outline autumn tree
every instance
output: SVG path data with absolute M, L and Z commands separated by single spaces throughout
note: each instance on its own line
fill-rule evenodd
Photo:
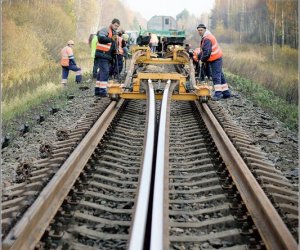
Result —
M 216 0 L 214 9 L 213 9 L 211 17 L 211 24 L 213 29 L 222 24 L 224 29 L 228 31 L 228 36 L 225 40 L 229 40 L 234 41 L 233 36 L 237 31 L 239 35 L 239 42 L 268 44 L 274 46 L 277 44 L 282 46 L 287 45 L 294 48 L 298 48 L 298 10 L 297 6 L 298 2 L 295 0 L 287 0 L 283 1 L 273 0 Z

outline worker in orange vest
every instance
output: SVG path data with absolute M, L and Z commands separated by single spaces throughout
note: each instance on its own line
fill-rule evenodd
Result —
M 201 48 L 200 59 L 203 63 L 209 62 L 208 63 L 211 67 L 212 79 L 214 86 L 215 91 L 212 100 L 218 101 L 222 98 L 230 98 L 230 92 L 226 80 L 222 71 L 222 57 L 223 53 L 216 39 L 206 27 L 204 24 L 199 24 L 197 27 L 198 32 L 201 37 L 200 48 Z
M 98 36 L 98 41 L 96 46 L 96 50 L 95 57 L 99 59 L 99 71 L 97 75 L 97 79 L 95 87 L 95 96 L 103 97 L 107 97 L 107 88 L 109 76 L 110 69 L 115 52 L 117 48 L 117 38 L 118 40 L 117 30 L 120 25 L 120 21 L 115 18 L 108 27 L 100 30 Z
M 62 49 L 61 52 L 61 56 L 62 76 L 62 81 L 63 86 L 67 87 L 67 81 L 70 69 L 71 70 L 75 72 L 76 72 L 76 79 L 75 79 L 77 83 L 80 83 L 82 79 L 81 70 L 81 68 L 76 65 L 75 58 L 73 52 L 74 41 L 73 40 L 69 40 L 67 43 L 67 46 Z
M 117 46 L 113 60 L 113 62 L 112 66 L 110 70 L 110 76 L 114 78 L 119 78 L 119 76 L 123 69 L 123 62 L 124 52 L 126 47 L 126 43 L 123 38 L 122 36 L 124 32 L 123 31 L 119 31 L 118 33 L 117 42 L 116 46 Z

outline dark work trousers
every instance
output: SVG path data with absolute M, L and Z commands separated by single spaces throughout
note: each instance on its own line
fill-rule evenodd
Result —
M 113 62 L 113 64 L 110 70 L 110 76 L 113 76 L 115 78 L 122 72 L 123 66 L 123 55 L 115 55 Z
M 97 77 L 97 73 L 99 69 L 99 58 L 94 57 L 96 58 L 94 58 L 93 73 L 93 78 L 96 79 Z
M 199 62 L 197 62 L 193 60 L 193 63 L 195 71 L 195 76 L 196 78 L 199 77 L 200 70 L 200 66 Z
M 65 84 L 67 83 L 67 81 L 69 73 L 70 70 L 76 72 L 76 77 L 75 81 L 78 83 L 80 83 L 82 79 L 81 72 L 81 68 L 77 67 L 77 65 L 73 65 L 75 64 L 67 66 L 62 66 L 62 83 Z
M 108 59 L 100 58 L 99 61 L 99 70 L 97 75 L 97 79 L 95 89 L 95 96 L 106 96 L 107 94 L 107 87 L 109 76 L 109 72 L 111 64 L 111 61 Z
M 206 75 L 209 80 L 211 77 L 211 71 L 209 63 L 202 63 L 201 65 L 200 80 L 200 81 L 204 81 L 205 79 L 205 77 Z
M 227 83 L 222 70 L 222 58 L 220 58 L 212 62 L 209 62 L 210 66 L 211 66 L 212 80 L 215 88 L 215 92 L 214 96 L 220 98 L 218 97 L 222 97 L 222 96 L 226 98 L 230 96 L 230 94 Z

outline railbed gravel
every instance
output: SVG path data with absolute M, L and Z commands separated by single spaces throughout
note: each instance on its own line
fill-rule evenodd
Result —
M 57 99 L 53 99 L 31 110 L 25 115 L 21 116 L 7 124 L 2 124 L 2 138 L 8 136 L 10 139 L 9 145 L 2 149 L 1 165 L 2 177 L 2 187 L 11 186 L 16 180 L 17 176 L 16 171 L 22 162 L 33 162 L 38 159 L 42 159 L 43 157 L 40 150 L 44 145 L 50 145 L 53 143 L 58 141 L 58 131 L 68 130 L 76 126 L 76 121 L 79 120 L 94 103 L 95 101 L 93 81 L 90 79 L 79 85 L 70 84 Z M 29 126 L 29 131 L 23 134 L 20 130 L 25 123 Z M 37 122 L 36 117 L 42 114 L 45 120 L 41 123 Z M 100 99 L 100 102 L 108 103 L 109 99 L 107 97 Z M 58 111 L 53 114 L 52 109 L 57 107 Z
M 59 99 L 53 100 L 37 107 L 21 117 L 7 124 L 2 124 L 2 139 L 5 136 L 10 136 L 11 140 L 8 146 L 2 149 L 1 165 L 2 175 L 2 187 L 9 186 L 13 184 L 16 178 L 16 171 L 20 163 L 30 162 L 41 158 L 40 147 L 44 144 L 50 144 L 57 141 L 57 130 L 61 130 L 71 128 L 77 121 L 95 101 L 93 84 L 95 80 L 89 79 L 80 85 L 70 85 Z M 268 154 L 268 158 L 274 163 L 276 168 L 281 170 L 286 177 L 294 184 L 298 184 L 298 135 L 296 131 L 292 131 L 286 128 L 283 123 L 257 106 L 237 92 L 232 89 L 232 97 L 228 99 L 219 101 L 219 104 L 225 107 L 241 127 L 245 129 L 254 140 L 255 143 L 262 148 L 262 150 Z M 22 124 L 30 124 L 28 132 L 22 135 L 19 130 Z M 39 124 L 36 117 L 41 114 L 44 114 L 45 121 Z M 52 107 L 59 107 L 58 112 L 51 114 Z M 108 98 L 104 98 L 99 101 L 108 102 Z M 85 86 L 89 88 L 79 89 Z

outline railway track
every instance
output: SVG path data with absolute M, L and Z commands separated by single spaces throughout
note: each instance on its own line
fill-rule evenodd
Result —
M 87 113 L 77 127 L 67 133 L 55 146 L 48 158 L 34 163 L 24 181 L 4 191 L 2 222 L 4 229 L 2 249 L 182 249 L 220 248 L 235 249 L 297 249 L 297 233 L 298 215 L 297 188 L 291 184 L 272 165 L 261 150 L 253 146 L 249 136 L 230 120 L 230 116 L 216 103 L 208 103 L 171 101 L 171 95 L 178 87 L 178 82 L 171 81 L 159 82 L 143 81 L 142 84 L 147 94 L 147 100 L 127 100 L 113 101 L 97 116 L 94 111 Z M 125 80 L 126 87 L 136 71 L 132 62 Z M 155 95 L 163 86 L 162 101 L 155 100 Z

